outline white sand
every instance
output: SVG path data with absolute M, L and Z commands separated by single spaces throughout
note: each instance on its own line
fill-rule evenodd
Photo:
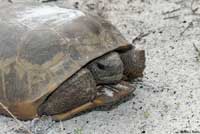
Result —
M 191 9 L 191 0 L 107 0 L 103 1 L 79 0 L 75 0 L 81 2 L 79 4 L 82 9 L 87 10 L 87 4 L 89 4 L 95 8 L 100 8 L 94 12 L 99 12 L 117 26 L 126 38 L 130 41 L 142 33 L 144 34 L 149 33 L 148 35 L 139 41 L 135 42 L 138 46 L 144 47 L 146 51 L 146 68 L 144 78 L 139 82 L 135 82 L 137 89 L 135 92 L 135 97 L 127 102 L 110 111 L 94 111 L 61 123 L 57 123 L 53 122 L 49 119 L 35 120 L 26 122 L 22 122 L 32 131 L 37 134 L 54 134 L 58 133 L 65 134 L 139 134 L 143 133 L 150 134 L 159 134 L 192 133 L 200 133 L 200 61 L 198 61 L 198 53 L 194 50 L 193 43 L 200 49 L 200 15 L 193 15 Z M 0 134 L 22 134 L 24 130 L 12 119 L 1 116 L 0 121 Z M 71 8 L 74 3 L 74 0 L 67 0 L 63 3 Z M 192 9 L 200 8 L 199 2 L 195 2 L 192 7 Z M 200 14 L 200 9 L 195 12 Z M 178 10 L 171 13 L 170 12 L 174 10 Z M 104 10 L 100 9 L 104 6 Z

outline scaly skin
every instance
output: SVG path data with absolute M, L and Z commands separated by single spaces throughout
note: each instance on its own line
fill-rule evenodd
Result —
M 133 48 L 125 52 L 121 52 L 120 54 L 120 58 L 122 59 L 124 66 L 124 74 L 126 78 L 126 80 L 129 80 L 134 79 L 138 77 L 142 77 L 143 76 L 143 72 L 145 68 L 145 51 L 143 50 L 135 49 L 133 46 Z
M 39 115 L 51 115 L 58 114 L 63 112 L 68 111 L 92 100 L 95 98 L 97 92 L 96 88 L 96 84 L 93 77 L 91 73 L 88 69 L 81 69 L 80 71 L 73 76 L 68 80 L 61 85 L 55 92 L 51 94 L 43 104 L 39 107 L 38 111 Z

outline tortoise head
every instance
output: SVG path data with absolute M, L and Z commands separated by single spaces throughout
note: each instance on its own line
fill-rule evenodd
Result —
M 119 54 L 116 52 L 111 52 L 99 58 L 98 58 L 92 62 L 88 65 L 88 69 L 92 72 L 93 76 L 98 84 L 110 84 L 119 82 L 122 78 L 123 77 L 123 73 L 124 69 L 122 60 L 120 58 Z

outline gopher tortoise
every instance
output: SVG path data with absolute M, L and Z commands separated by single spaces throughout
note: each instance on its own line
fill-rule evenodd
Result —
M 115 27 L 107 21 L 97 16 L 77 10 L 64 8 L 53 5 L 29 4 L 7 4 L 5 3 L 0 5 L 0 102 L 4 107 L 0 107 L 0 114 L 10 116 L 10 112 L 19 119 L 27 120 L 44 115 L 50 116 L 55 120 L 61 120 L 68 119 L 84 111 L 100 106 L 108 106 L 119 101 L 132 93 L 135 87 L 127 81 L 132 79 L 143 76 L 143 71 L 145 67 L 145 57 L 144 50 L 138 49 L 129 43 Z

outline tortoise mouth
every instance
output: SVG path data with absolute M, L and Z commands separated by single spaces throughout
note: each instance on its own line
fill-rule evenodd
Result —
M 115 84 L 119 83 L 122 79 L 123 78 L 122 74 L 115 74 L 117 75 L 106 76 L 102 77 L 104 78 L 100 80 L 96 80 L 96 81 L 98 84 L 96 85 L 104 85 L 111 84 Z

